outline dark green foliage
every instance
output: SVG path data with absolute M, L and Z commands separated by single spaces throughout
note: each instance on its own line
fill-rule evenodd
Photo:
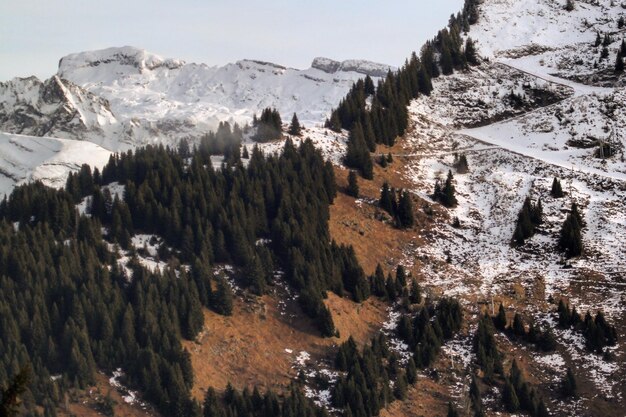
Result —
M 395 73 L 390 72 L 375 87 L 370 77 L 357 81 L 326 122 L 326 127 L 338 132 L 344 129 L 351 131 L 358 122 L 362 125 L 366 142 L 372 152 L 376 143 L 392 146 L 398 136 L 402 136 L 408 126 L 408 118 L 407 105 L 421 94 L 429 95 L 433 89 L 431 79 L 440 76 L 440 65 L 445 74 L 466 68 L 467 64 L 474 65 L 478 64 L 477 52 L 474 43 L 470 40 L 464 42 L 460 32 L 468 32 L 470 24 L 476 23 L 478 19 L 478 0 L 466 0 L 463 11 L 450 19 L 448 27 L 440 31 L 435 38 L 423 45 L 419 58 L 414 52 L 402 68 Z M 371 97 L 371 106 L 367 104 L 367 97 Z
M 401 191 L 400 197 L 398 202 L 397 217 L 397 226 L 401 228 L 408 228 L 413 226 L 415 221 L 414 216 L 411 197 L 408 191 Z
M 457 173 L 464 174 L 468 172 L 469 172 L 469 168 L 467 158 L 465 154 L 461 154 L 459 157 L 456 153 L 455 156 L 455 161 L 454 166 L 457 172 Z
M 27 386 L 30 380 L 30 368 L 27 367 L 18 372 L 10 381 L 6 388 L 0 385 L 0 417 L 13 417 L 19 414 L 20 396 L 27 390 Z
M 601 45 L 602 40 L 601 36 L 599 32 L 597 32 L 597 35 L 594 42 L 594 47 L 598 48 L 597 47 Z
M 503 392 L 503 403 L 507 411 L 512 413 L 518 411 L 520 407 L 519 400 L 516 393 L 515 389 L 509 381 L 506 381 Z
M 562 198 L 564 195 L 564 193 L 561 186 L 560 180 L 556 177 L 555 177 L 552 184 L 551 191 L 551 196 L 555 198 Z
M 217 286 L 216 290 L 213 294 L 210 305 L 213 310 L 219 314 L 223 315 L 228 316 L 232 314 L 233 303 L 233 299 L 232 292 L 230 287 L 224 278 L 222 278 L 217 280 Z
M 213 171 L 210 159 L 214 143 L 205 138 L 196 150 L 150 147 L 113 156 L 101 174 L 93 171 L 91 186 L 85 170 L 67 182 L 71 192 L 46 188 L 40 182 L 16 188 L 9 198 L 0 203 L 0 336 L 0 384 L 5 384 L 20 364 L 32 364 L 34 377 L 30 389 L 34 403 L 52 411 L 68 389 L 85 387 L 93 382 L 97 370 L 109 373 L 122 367 L 125 385 L 137 390 L 165 416 L 193 416 L 198 408 L 189 395 L 193 377 L 189 356 L 180 343 L 181 337 L 193 339 L 203 325 L 202 304 L 228 315 L 230 290 L 221 278 L 213 292 L 212 262 L 229 262 L 235 267 L 233 276 L 253 292 L 262 293 L 275 264 L 285 272 L 285 278 L 300 294 L 301 307 L 318 322 L 323 335 L 335 334 L 331 315 L 322 300 L 326 290 L 351 291 L 357 301 L 369 296 L 369 286 L 351 248 L 334 244 L 328 231 L 328 207 L 336 193 L 332 164 L 326 163 L 308 140 L 298 148 L 288 141 L 282 154 L 266 158 L 255 148 L 246 169 L 237 162 L 226 162 L 223 170 Z M 146 271 L 135 257 L 123 269 L 109 250 L 100 230 L 105 227 L 108 238 L 126 247 L 133 232 L 159 235 L 164 240 L 158 253 L 172 265 L 162 271 Z M 90 217 L 78 217 L 74 203 L 92 189 Z M 112 198 L 106 185 L 114 181 L 125 186 L 124 199 Z M 173 268 L 182 261 L 192 265 L 191 271 Z M 62 374 L 60 379 L 52 382 L 50 375 Z M 257 246 L 259 238 L 269 243 Z M 222 124 L 222 135 L 229 128 Z
M 360 123 L 357 123 L 352 129 L 348 141 L 346 154 L 344 162 L 347 166 L 358 170 L 365 179 L 373 179 L 373 165 L 369 149 L 365 141 L 362 127 Z
M 262 143 L 281 138 L 282 128 L 282 121 L 279 112 L 275 109 L 268 107 L 262 111 L 261 116 L 257 121 L 256 126 L 256 133 L 252 138 L 254 141 Z
M 438 201 L 442 204 L 447 207 L 452 207 L 456 206 L 457 202 L 455 195 L 455 188 L 452 182 L 454 178 L 451 171 L 449 170 L 447 178 L 444 185 L 442 186 L 439 180 L 436 181 L 434 191 L 432 197 L 435 201 Z
M 459 303 L 455 300 L 445 298 L 440 300 L 436 306 L 428 305 L 420 308 L 414 317 L 401 316 L 397 329 L 398 333 L 398 337 L 407 343 L 410 350 L 414 351 L 413 358 L 417 367 L 422 368 L 429 366 L 436 357 L 444 341 L 450 339 L 460 328 L 462 320 L 462 312 Z
M 559 318 L 559 326 L 563 328 L 573 328 L 574 330 L 582 332 L 585 338 L 587 349 L 593 352 L 601 353 L 606 346 L 614 346 L 617 342 L 617 333 L 615 327 L 607 323 L 603 313 L 601 311 L 596 314 L 595 318 L 588 311 L 583 321 L 575 308 L 570 309 L 568 305 L 561 299 L 557 311 Z
M 614 69 L 616 73 L 620 74 L 625 71 L 624 70 L 624 63 L 623 54 L 621 50 L 618 50 L 616 57 L 615 65 Z
M 506 410 L 510 412 L 523 411 L 534 417 L 548 415 L 545 405 L 538 395 L 535 389 L 529 383 L 525 381 L 524 377 L 515 360 L 513 360 L 509 376 L 505 379 L 505 383 L 503 391 L 503 403 Z
M 497 316 L 493 319 L 493 323 L 496 329 L 503 331 L 506 329 L 508 322 L 507 323 L 506 313 L 504 307 L 502 303 L 500 303 Z
M 459 417 L 459 413 L 458 412 L 451 402 L 448 402 L 448 406 L 447 417 Z
M 409 295 L 409 300 L 411 304 L 417 304 L 421 303 L 422 299 L 421 293 L 421 289 L 419 285 L 415 279 L 411 280 L 411 285 Z
M 603 46 L 603 47 L 600 54 L 600 60 L 608 59 L 609 55 L 609 50 L 607 46 Z
M 602 44 L 604 47 L 608 47 L 612 42 L 612 40 L 609 34 L 610 33 L 605 33 L 603 39 Z
M 582 222 L 582 218 L 577 209 L 577 205 L 573 202 L 571 209 L 562 226 L 559 239 L 559 248 L 569 257 L 573 257 L 581 255 L 583 251 L 582 233 L 581 230 L 583 226 Z
M 471 383 L 470 386 L 469 393 L 471 404 L 472 409 L 475 417 L 480 417 L 484 416 L 481 392 L 480 391 L 476 377 L 472 375 Z
M 406 398 L 407 386 L 417 381 L 417 368 L 428 366 L 435 358 L 443 342 L 452 337 L 460 328 L 462 317 L 460 305 L 455 301 L 443 298 L 437 306 L 424 306 L 416 316 L 405 314 L 400 317 L 398 325 L 398 336 L 408 343 L 415 353 L 409 360 L 405 371 L 400 368 L 400 358 L 388 349 L 385 336 L 381 334 L 373 338 L 370 345 L 359 352 L 354 340 L 350 338 L 340 346 L 335 359 L 335 367 L 340 371 L 345 373 L 337 382 L 336 386 L 332 389 L 332 398 L 333 406 L 344 411 L 344 415 L 354 415 L 368 417 L 378 415 L 380 410 L 393 400 Z M 393 381 L 393 393 L 389 389 L 390 381 Z M 377 268 L 377 275 L 383 275 L 382 269 Z M 432 313 L 434 319 L 430 319 Z
M 241 392 L 237 391 L 229 384 L 220 399 L 212 388 L 208 388 L 203 405 L 203 417 L 328 417 L 328 413 L 303 394 L 302 390 L 293 383 L 289 388 L 288 392 L 280 396 L 270 390 L 263 394 L 255 387 L 252 393 L 246 388 Z
M 480 319 L 474 339 L 474 352 L 476 353 L 478 365 L 482 368 L 487 381 L 491 381 L 496 373 L 502 374 L 502 362 L 501 355 L 497 348 L 497 344 L 494 335 L 494 326 L 491 318 L 487 313 Z
M 568 367 L 566 374 L 563 379 L 561 383 L 561 391 L 565 397 L 572 397 L 577 395 L 577 384 L 575 376 L 571 368 Z
M 198 151 L 204 155 L 224 155 L 225 162 L 233 164 L 239 160 L 241 144 L 243 137 L 243 133 L 236 123 L 232 128 L 228 122 L 220 122 L 216 132 L 211 132 L 202 137 L 198 146 Z M 108 183 L 112 181 L 108 175 L 101 182 Z
M 479 60 L 478 55 L 474 41 L 469 37 L 468 37 L 465 44 L 464 55 L 465 53 L 465 59 L 468 64 L 474 66 L 479 64 Z
M 540 225 L 542 222 L 543 211 L 541 201 L 540 199 L 536 204 L 532 204 L 530 199 L 528 196 L 524 202 L 518 216 L 513 238 L 513 243 L 517 245 L 523 245 L 526 240 L 534 235 L 536 226 Z
M 383 210 L 387 211 L 390 215 L 395 216 L 395 206 L 397 205 L 395 201 L 395 193 L 391 191 L 388 183 L 384 181 L 381 191 L 381 195 L 379 201 L 379 205 Z
M 294 113 L 292 119 L 291 123 L 289 127 L 288 131 L 289 135 L 300 136 L 302 128 L 297 117 L 296 113 Z
M 513 323 L 512 326 L 512 331 L 515 336 L 522 337 L 526 336 L 526 332 L 525 327 L 523 321 L 521 317 L 517 312 L 514 317 Z
M 574 6 L 574 1 L 572 0 L 566 0 L 565 10 L 569 12 L 573 11 L 575 7 Z
M 359 189 L 357 176 L 355 171 L 354 170 L 350 170 L 348 176 L 348 185 L 346 191 L 347 194 L 352 197 L 357 198 L 359 197 Z

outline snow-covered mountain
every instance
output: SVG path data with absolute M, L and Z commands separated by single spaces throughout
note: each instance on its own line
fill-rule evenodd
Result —
M 83 163 L 88 164 L 93 167 L 102 168 L 110 158 L 111 152 L 91 142 L 43 137 L 39 137 L 0 133 L 0 199 L 11 191 L 16 184 L 30 181 L 39 180 L 52 187 L 60 187 L 64 185 L 69 172 L 78 170 Z
M 287 120 L 294 111 L 304 123 L 310 125 L 322 123 L 330 111 L 345 95 L 354 82 L 365 75 L 380 77 L 392 68 L 386 65 L 356 60 L 339 62 L 324 58 L 316 58 L 308 70 L 299 70 L 261 61 L 245 60 L 219 67 L 213 67 L 171 59 L 166 59 L 134 47 L 122 47 L 67 55 L 60 60 L 57 75 L 43 82 L 33 77 L 23 79 L 17 78 L 5 83 L 0 83 L 0 131 L 38 136 L 62 137 L 93 142 L 113 151 L 123 150 L 155 142 L 175 142 L 182 138 L 196 138 L 213 129 L 222 121 L 244 124 L 265 107 L 276 107 Z
M 503 59 L 518 59 L 518 66 L 523 65 L 525 69 L 540 66 L 545 68 L 544 73 L 558 74 L 562 77 L 600 85 L 612 85 L 617 81 L 613 75 L 616 54 L 622 40 L 625 36 L 624 29 L 619 27 L 618 20 L 626 15 L 624 2 L 608 0 L 572 0 L 573 10 L 566 10 L 566 1 L 538 0 L 523 2 L 512 0 L 486 0 L 480 4 L 480 18 L 477 24 L 471 27 L 470 35 L 477 43 L 481 55 Z M 608 35 L 610 40 L 608 47 L 609 54 L 607 58 L 600 58 L 603 45 L 595 46 L 595 40 L 599 33 L 604 41 L 604 35 Z

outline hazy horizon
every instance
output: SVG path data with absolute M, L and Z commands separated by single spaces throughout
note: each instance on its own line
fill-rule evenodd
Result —
M 60 58 L 71 53 L 128 45 L 144 49 L 161 56 L 210 65 L 222 65 L 242 59 L 255 59 L 297 68 L 308 68 L 313 58 L 320 56 L 338 60 L 361 59 L 397 66 L 401 65 L 408 56 L 447 23 L 450 14 L 459 12 L 463 0 L 444 0 L 439 3 L 392 0 L 382 5 L 371 0 L 333 2 L 324 0 L 311 4 L 282 0 L 268 0 L 261 5 L 251 0 L 244 0 L 234 3 L 223 0 L 217 0 L 208 5 L 198 0 L 185 0 L 174 6 L 162 0 L 110 1 L 105 4 L 88 4 L 75 0 L 51 0 L 44 3 L 32 0 L 0 4 L 0 61 L 0 81 L 34 75 L 43 79 L 55 74 Z

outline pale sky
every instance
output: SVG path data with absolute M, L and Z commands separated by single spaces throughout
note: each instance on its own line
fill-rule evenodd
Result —
M 0 82 L 14 77 L 35 75 L 46 79 L 56 72 L 59 58 L 70 53 L 127 45 L 139 47 L 162 56 L 211 65 L 221 65 L 243 59 L 257 59 L 297 68 L 308 68 L 314 56 L 322 56 L 338 60 L 363 59 L 399 66 L 412 51 L 417 49 L 447 23 L 450 14 L 459 12 L 463 0 L 382 0 L 318 0 L 314 1 L 286 0 L 12 0 L 0 0 Z

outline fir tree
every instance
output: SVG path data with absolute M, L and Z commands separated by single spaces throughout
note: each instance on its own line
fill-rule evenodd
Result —
M 447 417 L 459 417 L 459 413 L 458 412 L 451 402 L 448 402 L 448 406 Z
M 594 42 L 594 47 L 599 47 L 602 41 L 601 35 L 598 31 Z
M 30 379 L 30 368 L 24 368 L 13 377 L 9 385 L 5 388 L 0 389 L 0 416 L 5 417 L 13 417 L 19 415 L 20 396 L 26 392 Z
M 569 12 L 573 11 L 574 9 L 574 1 L 572 0 L 566 0 L 565 10 Z
M 384 182 L 381 191 L 381 195 L 379 201 L 379 205 L 383 210 L 387 211 L 390 215 L 395 216 L 395 213 L 393 201 L 394 196 L 389 187 L 389 184 L 386 182 Z
M 501 302 L 498 311 L 498 313 L 493 322 L 495 327 L 499 330 L 503 331 L 504 330 L 505 330 L 507 326 L 507 322 L 506 313 L 504 307 L 502 303 Z
M 414 224 L 414 217 L 412 203 L 410 195 L 407 191 L 403 191 L 398 202 L 398 206 L 397 215 L 399 227 L 404 228 L 412 227 Z
M 577 396 L 577 384 L 576 379 L 573 372 L 568 366 L 566 374 L 563 379 L 561 385 L 561 389 L 564 396 L 568 397 Z
M 551 192 L 551 196 L 555 198 L 562 198 L 564 195 L 559 178 L 555 177 L 552 184 Z
M 620 73 L 624 72 L 624 64 L 623 55 L 621 50 L 618 50 L 616 57 L 615 66 L 615 73 Z
M 346 191 L 347 194 L 352 197 L 357 198 L 359 197 L 359 189 L 357 176 L 355 171 L 354 170 L 350 170 L 348 176 L 348 185 Z
M 217 313 L 223 315 L 228 316 L 232 314 L 233 306 L 233 301 L 232 292 L 230 287 L 224 278 L 217 279 L 217 289 L 213 294 L 212 307 Z
M 518 411 L 520 407 L 519 400 L 515 389 L 511 382 L 507 380 L 504 387 L 503 394 L 503 402 L 505 406 L 506 410 L 512 413 Z
M 299 136 L 301 135 L 301 131 L 302 129 L 297 116 L 294 112 L 288 131 L 289 134 L 295 136 Z
M 469 37 L 468 37 L 465 44 L 464 55 L 465 53 L 465 59 L 469 65 L 470 65 L 474 66 L 479 64 L 478 54 L 476 48 L 474 41 Z
M 366 179 L 373 179 L 373 166 L 370 153 L 364 139 L 363 129 L 358 122 L 351 131 L 348 141 L 345 159 L 345 163 L 348 167 L 358 169 L 363 177 Z

